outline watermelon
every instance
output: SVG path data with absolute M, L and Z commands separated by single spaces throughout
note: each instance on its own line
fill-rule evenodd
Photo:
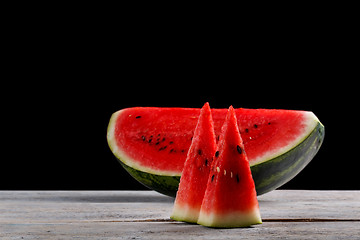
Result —
M 119 110 L 112 115 L 108 126 L 107 139 L 110 148 L 121 164 L 133 177 L 146 186 L 164 194 L 175 197 L 187 153 L 190 146 L 200 111 L 196 108 L 169 108 L 147 107 L 136 107 Z M 240 132 L 243 140 L 258 195 L 266 193 L 279 187 L 294 177 L 308 164 L 318 151 L 324 139 L 324 127 L 312 112 L 289 110 L 251 109 L 240 108 L 235 110 Z M 214 129 L 217 141 L 228 109 L 211 109 L 214 123 Z
M 177 193 L 171 218 L 175 220 L 196 223 L 198 219 L 203 198 L 207 184 L 211 165 L 216 149 L 216 141 L 212 117 L 209 104 L 207 102 L 201 110 L 190 147 L 188 151 L 187 156 L 182 173 L 179 186 Z
M 225 122 L 223 126 L 222 131 L 209 176 L 206 189 L 202 203 L 198 220 L 198 224 L 210 227 L 247 227 L 251 225 L 262 223 L 255 187 L 245 149 L 240 135 L 238 125 L 232 105 L 228 111 Z

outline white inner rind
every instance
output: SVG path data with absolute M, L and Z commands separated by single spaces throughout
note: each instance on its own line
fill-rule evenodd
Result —
M 261 224 L 262 222 L 259 209 L 258 208 L 254 208 L 253 210 L 245 212 L 236 211 L 229 213 L 220 214 L 200 212 L 199 218 L 197 223 L 203 225 L 203 226 L 214 227 L 246 227 L 257 224 Z
M 187 222 L 196 223 L 197 223 L 199 214 L 200 212 L 200 208 L 193 208 L 190 206 L 186 204 L 177 204 L 175 200 L 173 211 L 170 218 L 174 220 Z

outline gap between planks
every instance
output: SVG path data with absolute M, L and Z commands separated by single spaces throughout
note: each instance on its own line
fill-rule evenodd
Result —
M 360 219 L 335 219 L 315 218 L 305 218 L 285 219 L 273 219 L 269 218 L 271 219 L 262 219 L 263 222 L 360 222 Z M 99 221 L 93 221 L 96 222 L 125 222 L 129 223 L 132 222 L 136 223 L 141 222 L 178 222 L 178 221 L 170 219 L 140 219 L 138 220 L 111 220 L 105 221 L 107 220 Z

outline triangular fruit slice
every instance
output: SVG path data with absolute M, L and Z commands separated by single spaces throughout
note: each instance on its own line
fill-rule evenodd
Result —
M 171 218 L 175 220 L 196 223 L 197 221 L 206 187 L 210 170 L 211 162 L 216 150 L 216 141 L 212 117 L 209 105 L 207 102 L 201 110 L 199 118 L 187 156 L 183 170 Z
M 239 131 L 236 118 L 232 105 L 228 111 L 223 127 L 216 153 L 212 164 L 204 197 L 198 221 L 199 224 L 211 227 L 245 227 L 256 224 L 262 223 L 257 198 L 254 181 L 253 181 L 248 160 L 245 151 L 243 143 Z

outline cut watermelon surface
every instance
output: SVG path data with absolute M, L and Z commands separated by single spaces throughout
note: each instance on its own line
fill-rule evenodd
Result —
M 177 193 L 171 218 L 175 220 L 196 223 L 198 219 L 203 198 L 208 180 L 211 165 L 216 149 L 216 141 L 212 118 L 209 104 L 207 102 L 202 109 L 196 126 L 191 145 L 189 149 L 183 170 L 182 175 Z
M 199 224 L 210 227 L 247 227 L 251 225 L 262 223 L 255 187 L 245 149 L 239 131 L 233 107 L 230 107 L 223 126 L 213 163 L 211 167 L 206 190 L 198 220 Z
M 200 110 L 195 108 L 172 108 L 136 107 L 120 110 L 112 115 L 108 128 L 107 138 L 109 146 L 122 165 L 132 176 L 145 185 L 164 194 L 175 196 L 184 164 L 194 133 Z M 240 108 L 235 110 L 239 128 L 249 161 L 258 194 L 262 194 L 277 188 L 291 179 L 304 168 L 315 155 L 323 142 L 324 134 L 324 127 L 312 112 L 287 110 L 251 109 Z M 218 140 L 228 109 L 212 109 L 212 114 L 216 139 Z

